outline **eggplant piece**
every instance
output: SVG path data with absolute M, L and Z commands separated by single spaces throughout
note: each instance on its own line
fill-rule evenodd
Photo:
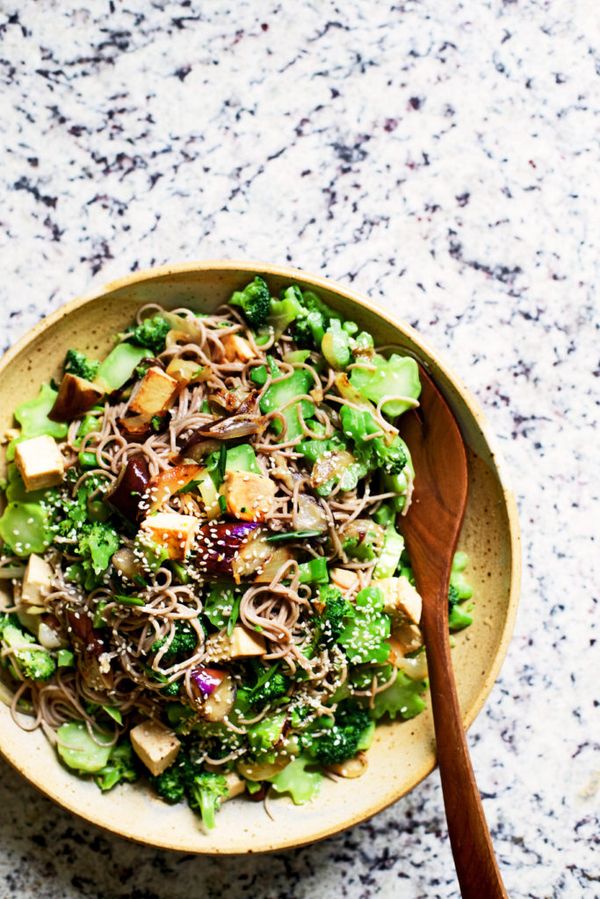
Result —
M 146 457 L 141 453 L 130 457 L 120 474 L 112 491 L 106 495 L 105 500 L 128 520 L 135 523 L 146 514 L 142 507 L 146 492 L 151 480 L 149 465 Z
M 109 690 L 113 688 L 114 679 L 112 671 L 101 663 L 101 657 L 106 651 L 107 647 L 102 633 L 93 627 L 92 620 L 86 612 L 68 610 L 67 615 L 67 627 L 73 648 L 78 661 L 78 667 L 84 680 L 93 690 Z
M 273 548 L 265 541 L 265 533 L 258 522 L 211 522 L 198 529 L 196 560 L 198 570 L 210 576 L 232 575 L 236 582 L 262 568 L 274 552 Z
M 48 415 L 52 421 L 61 422 L 69 422 L 81 417 L 95 405 L 101 401 L 104 395 L 103 391 L 96 385 L 85 379 L 67 372 L 62 379 L 56 399 L 53 406 Z

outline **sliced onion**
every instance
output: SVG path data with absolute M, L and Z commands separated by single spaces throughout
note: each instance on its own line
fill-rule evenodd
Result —
M 337 452 L 324 453 L 314 464 L 311 476 L 311 482 L 314 488 L 321 487 L 334 478 L 341 478 L 347 468 L 356 461 L 353 455 L 344 450 Z
M 241 578 L 250 576 L 256 572 L 263 571 L 265 566 L 269 561 L 274 553 L 274 548 L 266 540 L 266 532 L 255 532 L 242 546 L 232 564 L 232 573 L 236 582 L 239 583 Z
M 111 561 L 116 570 L 122 575 L 131 580 L 140 574 L 140 569 L 139 564 L 132 550 L 125 548 L 121 548 L 113 554 Z
M 218 669 L 201 666 L 193 669 L 190 676 L 193 683 L 194 692 L 204 697 L 212 695 L 227 675 L 226 673 Z
M 292 553 L 285 547 L 280 546 L 272 551 L 272 555 L 260 568 L 254 580 L 257 584 L 270 584 L 280 569 L 285 563 L 290 561 L 293 557 Z
M 312 497 L 305 494 L 300 494 L 298 498 L 298 509 L 295 526 L 300 530 L 317 530 L 322 533 L 326 531 L 328 526 L 326 514 L 321 504 Z
M 65 644 L 58 632 L 43 621 L 39 623 L 38 634 L 38 642 L 48 650 L 55 650 L 65 645 Z
M 209 454 L 219 450 L 221 443 L 217 440 L 204 437 L 196 431 L 189 437 L 177 457 L 180 461 L 184 459 L 200 462 Z
M 417 656 L 410 658 L 404 657 L 397 660 L 396 665 L 399 669 L 404 671 L 412 680 L 420 680 L 426 678 L 428 675 L 427 661 L 425 652 L 420 652 Z
M 180 316 L 172 312 L 164 311 L 160 314 L 169 324 L 172 330 L 169 334 L 175 332 L 188 338 L 188 342 L 201 341 L 203 332 L 201 321 L 194 316 Z
M 198 476 L 203 470 L 199 464 L 179 464 L 172 468 L 162 471 L 150 481 L 147 490 L 150 500 L 149 506 L 146 514 L 151 514 L 156 511 L 175 493 L 184 492 L 184 488 Z
M 241 438 L 255 434 L 261 429 L 264 419 L 259 417 L 244 414 L 221 418 L 198 429 L 196 433 L 206 438 L 214 438 L 220 440 L 229 440 Z

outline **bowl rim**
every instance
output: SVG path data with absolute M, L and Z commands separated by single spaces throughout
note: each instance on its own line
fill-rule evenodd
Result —
M 210 271 L 246 272 L 304 282 L 315 288 L 337 293 L 376 315 L 387 324 L 407 335 L 420 351 L 434 360 L 438 369 L 454 387 L 476 422 L 491 452 L 506 508 L 511 558 L 511 573 L 507 611 L 498 646 L 491 666 L 468 712 L 462 715 L 464 725 L 467 730 L 479 714 L 499 675 L 513 634 L 520 596 L 522 562 L 521 535 L 516 501 L 506 474 L 507 467 L 478 400 L 446 364 L 444 355 L 433 349 L 412 326 L 375 305 L 368 296 L 357 292 L 334 280 L 293 267 L 242 259 L 208 259 L 169 264 L 140 270 L 109 282 L 64 303 L 29 329 L 0 358 L 0 376 L 29 344 L 46 329 L 81 307 L 117 290 L 171 275 Z M 216 855 L 262 854 L 305 846 L 336 835 L 369 819 L 392 805 L 419 785 L 437 766 L 434 756 L 433 762 L 422 765 L 412 778 L 412 787 L 392 791 L 383 802 L 379 801 L 340 825 L 327 827 L 302 840 L 284 841 L 276 847 L 252 849 L 210 849 L 184 850 L 198 855 Z M 83 821 L 138 844 L 176 851 L 183 851 L 176 842 L 144 840 L 127 834 L 116 822 L 114 827 L 98 823 L 93 815 L 81 811 L 75 802 L 65 798 L 39 780 L 32 780 L 17 759 L 6 755 L 0 740 L 0 755 L 39 792 Z

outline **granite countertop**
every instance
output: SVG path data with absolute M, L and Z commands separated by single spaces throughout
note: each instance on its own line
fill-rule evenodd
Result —
M 524 535 L 523 595 L 516 631 L 501 677 L 469 736 L 493 836 L 511 897 L 590 897 L 600 895 L 598 858 L 592 858 L 600 777 L 593 749 L 598 736 L 596 628 L 598 553 L 592 533 L 592 512 L 597 493 L 598 307 L 593 291 L 599 251 L 597 169 L 599 43 L 589 4 L 523 2 L 317 3 L 137 0 L 64 4 L 47 0 L 5 1 L 0 14 L 2 341 L 7 346 L 45 313 L 77 294 L 137 268 L 190 258 L 242 257 L 292 264 L 351 285 L 417 327 L 479 398 L 502 447 L 518 498 Z M 2 762 L 0 766 L 0 897 L 167 899 L 190 897 L 385 897 L 443 899 L 457 896 L 437 775 L 375 819 L 323 844 L 263 859 L 209 860 L 137 847 L 81 823 L 37 794 Z

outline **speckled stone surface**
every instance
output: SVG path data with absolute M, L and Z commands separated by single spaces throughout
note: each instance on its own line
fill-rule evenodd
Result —
M 600 895 L 598 856 L 593 856 L 599 798 L 596 636 L 598 565 L 592 518 L 597 495 L 598 301 L 593 292 L 600 249 L 597 146 L 600 43 L 598 12 L 593 2 L 359 2 L 216 2 L 5 0 L 0 5 L 0 216 L 2 341 L 6 346 L 43 315 L 70 297 L 135 269 L 169 261 L 226 256 L 285 262 L 349 283 L 415 325 L 480 399 L 504 451 L 521 507 L 525 557 L 522 603 L 514 639 L 500 679 L 469 737 L 485 804 L 510 897 L 591 897 Z M 437 775 L 376 819 L 317 846 L 262 859 L 209 860 L 140 848 L 95 830 L 57 809 L 0 763 L 0 897 L 134 899 L 382 897 L 449 899 L 456 891 Z

